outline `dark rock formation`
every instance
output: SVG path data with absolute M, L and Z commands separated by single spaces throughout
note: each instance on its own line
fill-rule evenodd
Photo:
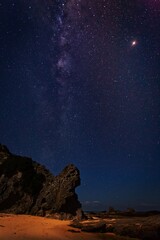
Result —
M 112 232 L 118 235 L 128 237 L 144 240 L 159 240 L 160 238 L 160 225 L 155 222 L 154 225 L 150 224 L 152 225 L 141 224 L 143 225 L 133 224 L 127 224 L 115 225 L 112 230 Z
M 26 157 L 17 156 L 10 153 L 8 149 L 4 146 L 0 144 L 0 212 L 22 214 L 40 215 L 42 216 L 51 215 L 60 216 L 64 218 L 71 218 L 81 211 L 81 205 L 75 192 L 75 188 L 80 185 L 80 177 L 79 170 L 72 164 L 67 166 L 58 176 L 54 176 L 43 166 L 35 162 L 31 159 Z

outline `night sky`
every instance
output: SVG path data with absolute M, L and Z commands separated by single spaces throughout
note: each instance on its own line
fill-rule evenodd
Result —
M 131 207 L 141 210 L 160 209 L 160 0 L 154 0 L 7 0 L 0 0 L 0 142 L 8 147 L 15 154 L 28 156 L 44 165 L 56 175 L 69 163 L 74 163 L 79 169 L 81 173 L 81 186 L 76 190 L 85 210 L 104 210 L 111 206 L 121 209 Z

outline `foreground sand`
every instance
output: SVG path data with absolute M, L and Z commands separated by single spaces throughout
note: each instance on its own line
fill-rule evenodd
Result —
M 75 240 L 93 240 L 104 239 L 109 240 L 120 239 L 122 240 L 126 238 L 118 238 L 111 234 L 97 234 L 87 233 L 81 232 L 69 226 L 70 222 L 71 221 L 63 221 L 45 218 L 32 216 L 20 215 L 0 214 L 0 240 L 55 240 L 68 240 L 66 239 Z M 67 230 L 72 230 L 76 232 L 71 232 Z

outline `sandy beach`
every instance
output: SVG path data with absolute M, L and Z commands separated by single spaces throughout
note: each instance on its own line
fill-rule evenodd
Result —
M 75 240 L 83 240 L 108 239 L 116 239 L 113 235 L 109 234 L 96 234 L 80 232 L 78 229 L 75 229 L 69 226 L 70 222 L 71 221 L 64 221 L 34 216 L 22 215 L 0 214 L 0 240 L 55 240 L 68 240 L 66 239 Z M 75 232 L 70 232 L 73 231 Z

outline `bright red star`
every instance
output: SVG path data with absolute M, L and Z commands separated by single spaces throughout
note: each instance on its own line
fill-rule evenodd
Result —
M 134 39 L 131 43 L 131 46 L 134 47 L 137 45 L 137 41 L 135 40 Z

